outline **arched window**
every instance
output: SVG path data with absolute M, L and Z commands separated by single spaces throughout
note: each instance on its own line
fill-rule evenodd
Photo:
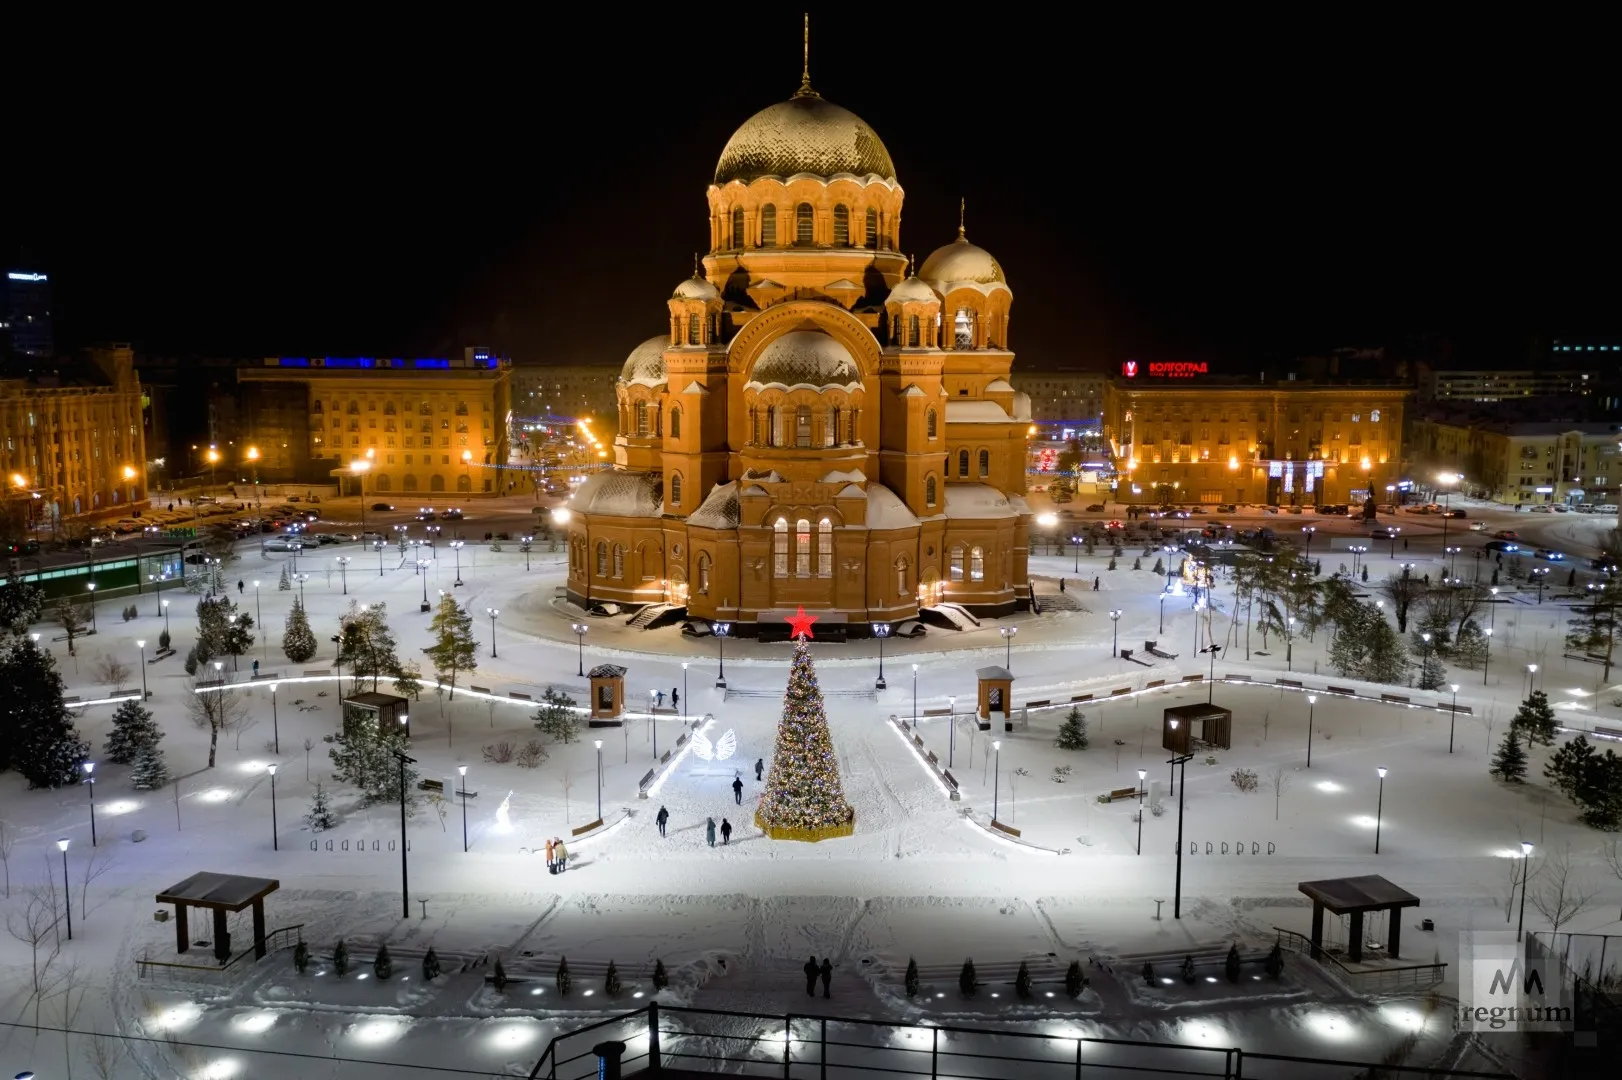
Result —
M 774 576 L 781 577 L 787 576 L 788 570 L 788 524 L 785 518 L 779 518 L 774 525 L 774 553 L 773 568 Z
M 976 546 L 971 549 L 970 556 L 970 581 L 984 581 L 984 557 L 983 548 Z
M 865 233 L 867 246 L 877 249 L 878 243 L 879 221 L 879 211 L 871 208 L 866 211 L 865 218 Z
M 670 484 L 670 493 L 669 497 L 672 505 L 679 507 L 682 501 L 682 478 L 680 474 L 676 473 L 671 475 Z
M 906 558 L 902 556 L 897 559 L 894 565 L 896 576 L 896 588 L 898 596 L 905 597 L 908 593 L 908 566 Z
M 599 541 L 596 546 L 596 574 L 599 578 L 607 577 L 609 566 L 608 545 L 603 541 Z
M 770 247 L 777 245 L 777 212 L 774 204 L 767 204 L 761 208 L 761 246 Z
M 858 433 L 858 423 L 861 409 L 852 409 L 849 414 L 848 431 L 848 438 L 847 442 L 851 445 L 857 445 L 861 442 Z
M 775 406 L 769 406 L 766 410 L 767 446 L 777 446 L 777 410 Z
M 741 249 L 746 246 L 744 233 L 745 227 L 745 215 L 742 208 L 735 208 L 732 212 L 731 224 L 732 236 L 732 248 Z
M 990 459 L 989 450 L 985 449 L 980 449 L 978 457 L 979 478 L 989 478 Z
M 697 565 L 697 592 L 702 595 L 707 595 L 709 591 L 711 563 L 708 554 L 700 554 Z
M 836 405 L 827 409 L 823 432 L 822 445 L 826 447 L 835 445 L 838 437 L 840 424 L 840 410 Z
M 796 408 L 796 423 L 795 446 L 807 448 L 811 446 L 811 408 L 803 405 Z
M 800 203 L 796 209 L 796 244 L 808 246 L 814 243 L 814 219 L 812 206 L 808 203 Z
M 669 419 L 669 435 L 673 438 L 681 438 L 681 411 L 679 407 L 673 407 Z
M 926 439 L 933 440 L 937 438 L 938 425 L 937 414 L 933 408 L 926 410 Z
M 750 442 L 754 445 L 760 445 L 761 439 L 760 425 L 761 421 L 761 415 L 758 407 L 750 409 L 751 433 Z
M 623 546 L 619 544 L 615 544 L 612 549 L 612 578 L 619 579 L 624 577 L 624 560 L 625 550 Z
M 806 519 L 797 519 L 795 533 L 795 572 L 797 577 L 806 577 L 811 575 L 811 533 L 810 522 Z
M 908 323 L 907 346 L 916 348 L 920 346 L 921 336 L 921 330 L 919 317 L 916 314 L 908 317 Z
M 954 322 L 954 348 L 965 349 L 973 347 L 974 322 L 972 313 L 967 309 L 959 309 L 956 314 Z
M 958 454 L 958 474 L 961 478 L 969 476 L 970 460 L 970 452 L 966 449 L 961 449 Z
M 953 581 L 964 581 L 964 549 L 960 546 L 953 546 L 949 552 L 949 579 Z
M 931 475 L 926 477 L 925 488 L 925 502 L 927 507 L 935 507 L 937 499 L 937 482 L 935 476 Z
M 687 333 L 689 346 L 703 344 L 703 333 L 700 316 L 696 313 L 691 313 L 688 318 L 688 329 Z
M 833 242 L 835 246 L 849 246 L 850 241 L 849 230 L 849 212 L 846 206 L 839 204 L 834 208 L 833 225 Z
M 818 553 L 817 557 L 818 577 L 831 577 L 833 568 L 833 546 L 832 527 L 830 519 L 824 518 L 819 522 L 818 537 Z
M 635 407 L 635 432 L 640 437 L 646 437 L 649 432 L 649 411 L 647 402 L 636 402 Z

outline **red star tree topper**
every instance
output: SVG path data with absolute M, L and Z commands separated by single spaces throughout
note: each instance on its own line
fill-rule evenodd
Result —
M 812 638 L 811 624 L 818 620 L 818 616 L 806 614 L 802 605 L 797 608 L 797 613 L 786 620 L 792 629 L 791 639 L 808 639 Z

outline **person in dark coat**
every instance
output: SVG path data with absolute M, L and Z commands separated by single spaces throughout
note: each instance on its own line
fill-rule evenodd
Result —
M 679 703 L 680 697 L 679 692 L 679 688 L 673 687 L 670 694 L 671 702 L 673 708 L 679 708 Z
M 1095 579 L 1093 587 L 1093 591 L 1100 591 L 1101 577 L 1095 576 Z
M 735 777 L 732 787 L 734 792 L 736 804 L 741 805 L 741 798 L 743 790 L 743 783 L 740 777 Z
M 815 985 L 820 971 L 815 957 L 811 955 L 803 969 L 806 976 L 806 992 L 808 996 L 815 996 Z
M 239 596 L 245 592 L 245 582 L 239 579 L 238 585 L 239 589 Z
M 1063 595 L 1066 591 L 1066 583 L 1065 579 L 1061 577 L 1059 584 L 1059 592 Z
M 723 818 L 721 826 L 721 832 L 723 845 L 729 844 L 731 835 L 733 830 L 729 820 Z
M 716 830 L 716 824 L 713 817 L 708 817 L 706 824 L 706 837 L 708 846 L 712 848 L 715 846 Z
M 764 766 L 763 759 L 758 759 L 754 766 L 757 782 L 761 782 Z
M 661 806 L 656 816 L 656 821 L 661 837 L 665 837 L 667 825 L 669 817 L 669 813 L 666 807 Z
M 820 974 L 823 990 L 823 995 L 825 999 L 831 997 L 830 990 L 830 982 L 833 969 L 830 960 L 825 957 L 820 967 Z

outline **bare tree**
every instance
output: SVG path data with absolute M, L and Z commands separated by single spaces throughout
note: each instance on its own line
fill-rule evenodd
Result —
M 88 886 L 107 872 L 113 863 L 114 855 L 111 850 L 93 849 L 90 857 L 84 861 L 84 876 L 81 888 L 81 897 L 80 910 L 86 922 L 92 909 L 88 903 Z
M 1289 789 L 1291 778 L 1284 765 L 1279 764 L 1274 766 L 1269 775 L 1269 785 L 1275 796 L 1275 822 L 1279 819 L 1281 797 Z
M 194 678 L 186 702 L 187 712 L 196 726 L 208 730 L 210 735 L 208 767 L 215 768 L 218 739 L 221 733 L 233 731 L 247 719 L 248 708 L 244 698 L 229 689 Z
M 23 893 L 23 903 L 7 911 L 6 928 L 11 937 L 30 948 L 32 982 L 29 996 L 35 1007 L 35 1026 L 39 1025 L 39 1005 L 50 982 L 50 968 L 60 953 L 60 939 L 57 932 L 57 901 L 53 885 L 30 886 Z
M 1602 849 L 1602 855 L 1607 865 L 1618 878 L 1622 880 L 1622 843 L 1615 839 L 1611 839 L 1606 842 Z
M 122 690 L 129 679 L 131 674 L 131 668 L 114 654 L 105 652 L 98 660 L 95 671 L 97 678 L 112 686 L 114 690 Z
M 240 752 L 240 741 L 242 736 L 259 722 L 259 717 L 255 716 L 250 713 L 245 712 L 244 716 L 241 721 L 233 726 L 234 738 L 234 748 Z
M 1571 863 L 1569 845 L 1562 845 L 1554 855 L 1545 858 L 1539 872 L 1543 880 L 1538 891 L 1532 894 L 1531 903 L 1548 922 L 1552 933 L 1558 933 L 1561 928 L 1589 907 L 1597 891 L 1574 879 Z
M 52 994 L 58 1001 L 58 1019 L 64 1042 L 65 1078 L 72 1080 L 72 1056 L 70 1038 L 85 995 L 89 988 L 82 974 L 78 963 L 75 959 L 56 970 L 52 983 Z
M 14 828 L 0 818 L 0 864 L 4 870 L 4 890 L 6 899 L 10 898 L 9 860 L 12 853 L 15 840 Z
M 1524 857 L 1512 857 L 1505 861 L 1509 863 L 1508 886 L 1505 905 L 1506 924 L 1512 921 L 1516 910 L 1515 899 L 1517 891 L 1528 877 L 1528 873 L 1535 873 L 1535 868 L 1530 865 L 1531 859 Z
M 82 634 L 90 623 L 88 610 L 81 604 L 68 597 L 62 597 L 52 606 L 52 614 L 62 627 L 67 638 L 69 654 L 77 656 L 74 643 L 76 637 Z
M 83 1055 L 93 1074 L 99 1080 L 114 1080 L 126 1054 L 124 1044 L 118 1039 L 102 1034 L 94 1034 L 83 1050 Z

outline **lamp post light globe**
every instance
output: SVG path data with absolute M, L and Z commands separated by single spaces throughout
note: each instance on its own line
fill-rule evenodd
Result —
M 1112 609 L 1107 613 L 1112 622 L 1112 658 L 1118 657 L 1118 622 L 1124 612 L 1120 609 Z
M 71 904 L 71 885 L 69 880 L 67 854 L 70 841 L 66 837 L 58 839 L 57 845 L 62 855 L 64 882 L 64 911 L 66 919 L 66 934 L 67 940 L 72 941 Z
M 496 620 L 500 613 L 499 609 L 488 606 L 486 610 L 491 622 L 491 654 L 492 658 L 497 658 L 497 650 L 495 637 L 496 629 Z
M 1381 830 L 1383 815 L 1383 782 L 1387 774 L 1387 768 L 1382 766 L 1376 769 L 1379 780 L 1379 792 L 1377 805 L 1376 835 L 1374 853 L 1379 854 Z
M 1535 845 L 1529 841 L 1521 841 L 1523 861 L 1521 872 L 1521 898 L 1517 931 L 1517 943 L 1521 940 L 1524 927 L 1524 914 L 1526 899 L 1526 892 L 1530 869 L 1530 861 Z
M 1138 780 L 1138 789 L 1137 835 L 1136 854 L 1141 856 L 1142 842 L 1142 818 L 1146 784 L 1147 770 L 1141 768 L 1137 770 Z
M 467 800 L 466 779 L 468 767 L 465 763 L 457 767 L 460 780 L 460 789 L 458 793 L 462 806 L 462 825 L 464 848 L 464 854 L 469 850 L 467 816 Z

